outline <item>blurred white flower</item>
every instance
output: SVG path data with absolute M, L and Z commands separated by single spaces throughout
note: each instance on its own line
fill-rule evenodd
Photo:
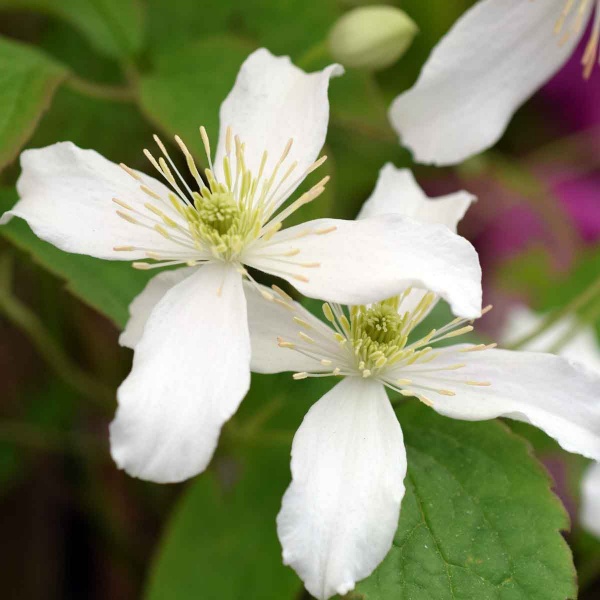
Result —
M 596 334 L 593 328 L 588 325 L 584 325 L 572 316 L 564 318 L 525 345 L 524 350 L 537 351 L 550 351 L 556 348 L 559 355 L 585 365 L 600 375 L 600 350 Z M 596 463 L 588 467 L 583 477 L 580 516 L 581 525 L 592 534 L 600 537 L 600 464 Z M 524 306 L 517 306 L 508 315 L 502 337 L 508 343 L 514 342 L 528 332 L 533 330 L 542 322 L 543 318 Z M 596 389 L 596 401 L 600 406 L 600 389 Z
M 578 44 L 594 11 L 591 35 L 583 57 L 584 75 L 589 77 L 597 60 L 600 34 L 600 0 L 481 0 L 461 17 L 433 50 L 414 87 L 396 98 L 390 109 L 390 118 L 404 145 L 411 149 L 416 161 L 441 165 L 455 164 L 492 146 L 501 136 L 516 109 L 561 68 Z
M 594 463 L 588 467 L 584 475 L 582 485 L 582 492 L 580 514 L 580 521 L 582 526 L 592 534 L 600 538 L 600 463 Z
M 64 250 L 112 260 L 135 260 L 134 266 L 145 269 L 186 265 L 155 277 L 131 305 L 132 318 L 120 342 L 135 349 L 132 371 L 118 390 L 119 409 L 111 428 L 111 452 L 118 465 L 134 476 L 160 482 L 177 482 L 204 470 L 214 451 L 222 425 L 235 413 L 248 388 L 250 379 L 250 344 L 243 279 L 255 286 L 247 266 L 284 278 L 308 296 L 355 304 L 374 301 L 397 293 L 414 283 L 437 290 L 461 316 L 478 316 L 481 306 L 480 268 L 473 246 L 445 228 L 398 217 L 373 218 L 358 222 L 323 218 L 280 231 L 284 218 L 322 193 L 327 177 L 285 208 L 281 205 L 325 158 L 316 160 L 325 140 L 329 111 L 327 92 L 330 77 L 343 72 L 337 64 L 310 75 L 292 65 L 288 57 L 275 57 L 262 48 L 251 55 L 242 66 L 233 89 L 221 106 L 219 139 L 213 164 L 207 134 L 200 128 L 209 166 L 204 181 L 183 141 L 175 137 L 198 189 L 192 190 L 160 140 L 155 138 L 162 155 L 157 161 L 147 150 L 145 154 L 169 186 L 123 165 L 115 165 L 93 151 L 65 143 L 23 153 L 18 204 L 1 218 L 4 223 L 13 215 L 25 219 L 37 235 Z M 272 293 L 262 292 L 270 301 Z
M 533 423 L 559 441 L 565 449 L 600 459 L 600 407 L 597 401 L 599 377 L 551 354 L 512 352 L 484 345 L 460 344 L 436 348 L 437 342 L 461 336 L 474 329 L 467 319 L 458 319 L 415 340 L 413 330 L 436 299 L 435 293 L 421 291 L 415 304 L 412 289 L 387 301 L 347 309 L 338 304 L 324 304 L 325 324 L 280 291 L 276 304 L 268 306 L 256 290 L 247 290 L 253 370 L 265 373 L 296 371 L 294 378 L 337 376 L 344 379 L 310 408 L 292 444 L 292 482 L 286 493 L 277 523 L 285 561 L 295 569 L 312 595 L 322 599 L 349 592 L 359 580 L 369 575 L 389 552 L 397 526 L 407 461 L 400 426 L 384 388 L 417 398 L 441 414 L 462 420 L 481 420 L 504 416 Z M 472 199 L 463 193 L 441 200 L 429 200 L 417 191 L 408 172 L 396 172 L 388 165 L 381 174 L 386 189 L 407 190 L 382 202 L 380 185 L 365 207 L 364 214 L 409 212 L 434 219 L 437 206 L 444 223 L 455 226 Z

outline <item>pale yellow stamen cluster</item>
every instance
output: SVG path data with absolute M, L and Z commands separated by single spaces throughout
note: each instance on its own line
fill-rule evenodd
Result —
M 295 379 L 330 376 L 359 376 L 363 378 L 374 378 L 405 396 L 415 396 L 428 405 L 432 403 L 426 396 L 431 392 L 447 396 L 454 396 L 456 392 L 450 389 L 418 383 L 424 379 L 448 384 L 463 384 L 473 386 L 489 386 L 489 382 L 444 377 L 445 372 L 461 370 L 467 364 L 463 362 L 454 364 L 436 363 L 436 359 L 448 351 L 443 348 L 433 348 L 436 343 L 467 334 L 473 330 L 472 321 L 460 318 L 455 319 L 440 329 L 433 329 L 426 335 L 414 341 L 410 340 L 411 334 L 429 310 L 436 297 L 433 293 L 425 293 L 418 304 L 410 310 L 402 312 L 402 304 L 412 292 L 409 288 L 402 295 L 373 305 L 352 307 L 347 311 L 340 305 L 327 303 L 323 305 L 323 314 L 332 327 L 313 323 L 296 315 L 291 317 L 300 328 L 297 340 L 278 339 L 279 346 L 294 350 L 318 361 L 323 368 L 314 373 L 302 372 L 294 374 Z M 276 290 L 278 294 L 277 301 L 293 313 L 298 312 L 297 306 L 280 290 Z M 460 349 L 461 353 L 475 352 L 493 348 L 496 344 L 480 344 Z M 491 306 L 484 309 L 483 314 L 490 310 Z
M 584 76 L 587 80 L 591 75 L 599 55 L 598 51 L 600 43 L 600 1 L 596 0 L 566 0 L 565 5 L 556 23 L 555 30 L 556 35 L 560 35 L 560 43 L 564 44 L 573 36 L 577 36 L 587 24 L 585 18 L 591 3 L 595 3 L 593 23 L 591 33 L 583 55 L 581 60 L 584 70 Z
M 157 160 L 147 148 L 144 153 L 153 166 L 172 189 L 167 196 L 158 189 L 151 189 L 142 176 L 125 165 L 120 165 L 137 183 L 149 200 L 142 207 L 122 199 L 112 198 L 118 206 L 117 215 L 130 223 L 154 230 L 158 234 L 174 243 L 174 251 L 128 246 L 115 247 L 116 251 L 144 251 L 147 258 L 159 262 L 154 264 L 143 262 L 133 263 L 136 268 L 146 269 L 177 264 L 195 265 L 214 260 L 235 262 L 243 274 L 250 278 L 243 266 L 243 252 L 259 239 L 267 241 L 281 229 L 283 221 L 296 210 L 321 195 L 329 178 L 325 177 L 286 208 L 275 214 L 282 201 L 311 172 L 323 164 L 327 157 L 322 157 L 301 173 L 295 174 L 297 162 L 287 162 L 294 140 L 289 140 L 278 160 L 267 169 L 269 156 L 265 150 L 262 154 L 258 169 L 254 174 L 246 165 L 246 145 L 227 128 L 224 153 L 219 176 L 212 163 L 210 143 L 205 129 L 201 126 L 200 133 L 209 167 L 201 174 L 191 153 L 178 135 L 174 139 L 181 151 L 190 174 L 198 189 L 193 190 L 175 165 L 162 141 L 153 136 L 162 154 Z M 310 267 L 319 266 L 315 263 L 307 264 L 290 261 L 286 255 L 282 274 L 289 265 Z

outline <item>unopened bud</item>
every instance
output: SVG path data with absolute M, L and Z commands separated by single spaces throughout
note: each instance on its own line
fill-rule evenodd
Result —
M 330 31 L 328 41 L 331 54 L 334 59 L 347 67 L 374 70 L 386 68 L 398 60 L 410 46 L 418 30 L 414 21 L 398 8 L 390 6 L 366 6 L 353 9 L 340 18 Z

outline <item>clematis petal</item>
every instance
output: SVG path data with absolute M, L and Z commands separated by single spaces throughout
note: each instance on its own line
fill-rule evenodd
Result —
M 588 468 L 584 475 L 582 489 L 582 500 L 580 521 L 583 527 L 592 534 L 600 538 L 600 463 L 595 463 Z
M 566 316 L 526 345 L 522 350 L 543 352 L 550 351 L 556 344 L 560 344 L 560 350 L 558 354 L 575 362 L 579 362 L 600 373 L 600 350 L 594 329 L 571 316 Z M 516 306 L 509 312 L 500 337 L 504 344 L 511 345 L 524 335 L 534 330 L 543 320 L 543 316 L 537 314 L 525 306 Z
M 600 375 L 567 359 L 549 354 L 491 349 L 465 352 L 470 346 L 452 346 L 440 351 L 439 356 L 422 367 L 417 364 L 402 370 L 401 378 L 411 378 L 415 389 L 421 386 L 455 392 L 455 396 L 443 395 L 432 392 L 423 392 L 437 412 L 453 418 L 477 421 L 503 416 L 530 423 L 554 438 L 567 451 L 581 454 L 589 458 L 600 460 Z M 462 368 L 434 372 L 438 367 L 465 364 Z
M 268 300 L 251 284 L 245 282 L 244 287 L 247 301 L 248 321 L 252 351 L 251 370 L 260 373 L 276 373 L 290 371 L 300 372 L 305 371 L 314 373 L 331 371 L 331 367 L 324 367 L 318 359 L 309 357 L 299 352 L 278 345 L 279 338 L 291 343 L 299 341 L 298 335 L 300 331 L 313 335 L 315 331 L 321 332 L 320 342 L 321 346 L 329 349 L 329 355 L 333 357 L 340 353 L 340 345 L 334 341 L 330 328 L 295 301 L 289 299 L 284 303 L 268 288 L 260 286 L 263 291 L 275 295 L 275 300 Z M 329 344 L 322 342 L 323 337 L 331 340 Z
M 525 1 L 521 0 L 481 0 L 462 16 L 434 49 L 414 87 L 398 97 L 392 104 L 389 115 L 392 124 L 400 136 L 402 144 L 411 149 L 417 162 L 441 165 L 455 164 L 490 147 L 499 139 L 516 109 L 562 66 L 575 48 L 585 28 L 571 34 L 565 42 L 561 43 L 562 37 L 553 33 L 566 0 Z M 595 3 L 588 1 L 583 18 L 587 19 Z
M 17 184 L 20 199 L 12 210 L 3 214 L 0 224 L 5 224 L 13 215 L 26 220 L 36 235 L 65 251 L 113 260 L 127 260 L 146 258 L 146 249 L 166 254 L 181 252 L 181 247 L 153 229 L 154 223 L 163 224 L 162 220 L 143 207 L 149 202 L 159 204 L 161 210 L 177 223 L 185 226 L 185 222 L 168 202 L 169 191 L 161 182 L 137 172 L 138 180 L 93 150 L 83 150 L 69 142 L 62 142 L 40 149 L 27 150 L 21 154 L 22 173 Z M 163 198 L 164 203 L 151 197 L 139 188 L 143 184 Z M 137 225 L 118 216 L 117 210 L 139 220 L 147 226 Z M 135 209 L 130 211 L 112 201 L 116 198 Z M 115 251 L 114 247 L 131 247 L 144 249 L 129 251 Z M 150 216 L 139 217 L 135 211 L 142 211 Z
M 403 482 L 406 472 L 406 458 L 401 429 L 381 383 L 348 377 L 337 385 L 311 408 L 295 436 L 292 449 L 292 482 L 285 494 L 277 521 L 279 537 L 283 547 L 284 562 L 293 567 L 304 582 L 309 592 L 321 600 L 329 598 L 335 594 L 343 595 L 354 588 L 355 582 L 369 575 L 383 559 L 389 550 L 397 527 L 400 505 L 405 490 Z
M 359 219 L 379 216 L 387 214 L 396 214 L 411 217 L 418 221 L 426 223 L 439 223 L 445 225 L 455 233 L 458 224 L 470 206 L 477 198 L 471 194 L 463 191 L 434 199 L 428 198 L 421 189 L 410 170 L 397 168 L 389 162 L 380 171 L 376 186 L 372 194 L 364 204 L 357 218 Z M 404 299 L 400 308 L 401 312 L 413 312 L 429 290 L 414 288 Z M 419 322 L 426 318 L 438 301 L 431 303 L 428 309 L 422 312 Z
M 281 169 L 281 175 L 296 161 L 297 166 L 281 188 L 285 193 L 279 195 L 276 204 L 283 202 L 301 182 L 303 173 L 316 160 L 325 140 L 329 117 L 328 87 L 330 78 L 344 73 L 340 65 L 331 65 L 323 70 L 308 74 L 292 64 L 289 57 L 276 57 L 264 48 L 253 52 L 242 65 L 232 90 L 221 106 L 219 140 L 215 160 L 215 169 L 218 177 L 224 176 L 222 161 L 226 154 L 227 128 L 245 144 L 244 160 L 247 168 L 254 173 L 258 173 L 263 153 L 267 151 L 267 160 L 264 170 L 268 177 L 280 158 L 290 139 L 295 140 Z M 235 150 L 230 157 L 231 164 L 236 165 Z
M 479 317 L 481 309 L 481 272 L 476 252 L 470 243 L 441 225 L 420 223 L 410 218 L 396 215 L 388 215 L 355 221 L 320 219 L 284 230 L 274 235 L 268 242 L 259 244 L 245 257 L 246 264 L 288 280 L 304 295 L 350 305 L 366 304 L 394 296 L 410 286 L 428 289 L 447 300 L 455 314 L 469 318 Z
M 380 171 L 376 187 L 371 195 L 364 204 L 357 218 L 361 219 L 389 214 L 396 214 L 411 217 L 418 221 L 428 223 L 439 223 L 445 225 L 455 233 L 459 223 L 472 203 L 476 200 L 475 196 L 465 191 L 461 191 L 433 199 L 428 197 L 421 189 L 410 170 L 396 168 L 392 163 L 387 163 Z
M 249 387 L 250 346 L 247 325 L 246 309 L 241 277 L 233 267 L 211 264 L 205 266 L 170 289 L 156 305 L 145 326 L 143 335 L 136 347 L 132 370 L 118 391 L 119 408 L 110 429 L 112 455 L 117 465 L 135 477 L 163 483 L 181 481 L 203 471 L 212 457 L 222 425 L 234 414 Z
M 187 267 L 162 272 L 150 280 L 143 290 L 132 302 L 129 307 L 130 317 L 124 330 L 119 337 L 119 344 L 129 348 L 134 349 L 142 336 L 146 322 L 155 306 L 170 289 L 197 271 L 197 267 Z

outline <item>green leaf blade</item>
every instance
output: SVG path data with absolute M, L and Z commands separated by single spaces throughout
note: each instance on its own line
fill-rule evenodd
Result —
M 0 9 L 20 9 L 37 11 L 46 13 L 62 19 L 81 32 L 98 52 L 115 59 L 126 59 L 134 57 L 141 49 L 144 41 L 144 15 L 141 3 L 136 0 L 0 0 Z
M 282 565 L 281 552 L 276 533 L 275 518 L 287 482 L 289 466 L 287 452 L 276 449 L 250 452 L 239 462 L 230 460 L 222 461 L 217 470 L 202 474 L 186 491 L 169 524 L 163 542 L 153 565 L 145 600 L 171 600 L 181 598 L 213 598 L 221 600 L 238 600 L 242 598 L 273 598 L 293 600 L 302 586 L 294 573 Z M 217 474 L 227 472 L 238 479 L 231 490 L 223 486 Z
M 4 38 L 0 38 L 0 168 L 12 160 L 33 132 L 42 115 L 49 105 L 56 89 L 67 75 L 67 70 L 59 64 L 35 49 Z
M 569 549 L 559 532 L 568 527 L 568 519 L 562 506 L 550 490 L 549 478 L 532 456 L 526 443 L 496 422 L 474 424 L 449 420 L 419 406 L 405 406 L 398 413 L 405 435 L 409 469 L 399 526 L 392 549 L 384 561 L 371 576 L 358 584 L 351 597 L 366 600 L 472 600 L 564 600 L 576 597 L 575 573 Z
M 15 246 L 31 255 L 35 262 L 62 279 L 66 280 L 68 289 L 76 296 L 112 320 L 118 328 L 123 328 L 128 320 L 128 307 L 133 298 L 140 292 L 155 273 L 139 271 L 132 268 L 130 262 L 105 261 L 82 255 L 66 253 L 38 238 L 21 218 L 13 218 L 8 224 L 0 227 L 0 234 L 10 241 Z M 18 198 L 13 190 L 0 189 L 0 213 L 12 208 Z

